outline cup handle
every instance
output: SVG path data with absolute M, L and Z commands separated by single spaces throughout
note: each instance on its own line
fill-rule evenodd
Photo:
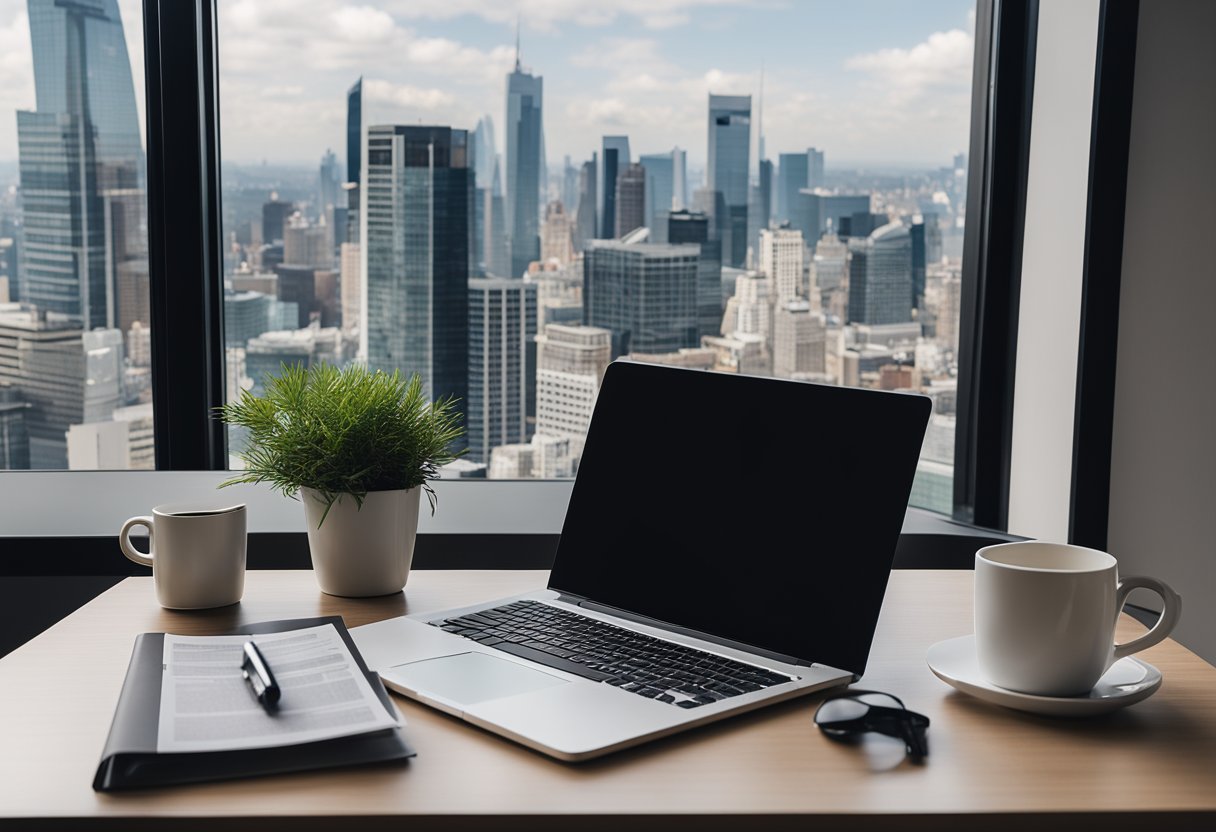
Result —
M 148 531 L 150 549 L 153 549 L 153 518 L 149 516 L 137 516 L 129 519 L 123 524 L 119 536 L 120 547 L 125 556 L 133 562 L 149 567 L 153 567 L 153 560 L 151 552 L 146 554 L 135 548 L 130 539 L 131 529 L 136 526 L 145 526 Z
M 1167 637 L 1176 625 L 1180 615 L 1182 599 L 1172 588 L 1162 581 L 1151 577 L 1137 576 L 1123 579 L 1119 584 L 1116 599 L 1117 615 L 1121 612 L 1131 591 L 1138 588 L 1148 589 L 1156 593 L 1163 599 L 1164 605 L 1162 614 L 1154 626 L 1145 634 L 1127 643 L 1115 645 L 1113 659 L 1117 660 L 1157 644 Z

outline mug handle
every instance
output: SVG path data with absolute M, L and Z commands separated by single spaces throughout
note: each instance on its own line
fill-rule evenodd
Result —
M 120 547 L 125 556 L 133 562 L 150 567 L 154 566 L 151 551 L 147 555 L 135 548 L 130 539 L 130 530 L 136 526 L 145 526 L 148 531 L 150 549 L 153 549 L 153 518 L 149 516 L 137 516 L 129 519 L 124 523 L 120 531 L 119 538 Z
M 1145 634 L 1127 643 L 1115 645 L 1113 659 L 1117 660 L 1155 645 L 1165 639 L 1175 627 L 1180 616 L 1182 599 L 1175 591 L 1164 582 L 1151 577 L 1138 576 L 1126 578 L 1119 582 L 1116 600 L 1117 616 L 1122 610 L 1131 591 L 1138 588 L 1148 589 L 1156 593 L 1163 599 L 1164 605 L 1162 614 L 1154 626 Z

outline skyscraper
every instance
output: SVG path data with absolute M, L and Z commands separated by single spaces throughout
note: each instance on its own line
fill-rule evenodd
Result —
M 467 131 L 440 126 L 381 125 L 368 127 L 365 230 L 367 271 L 363 354 L 371 368 L 420 375 L 427 398 L 456 396 L 461 414 L 466 406 L 468 378 L 468 316 L 469 232 L 473 179 L 468 163 Z
M 809 153 L 781 153 L 778 160 L 778 171 L 776 219 L 781 222 L 794 220 L 800 191 L 808 187 Z
M 468 289 L 469 377 L 467 418 L 468 456 L 473 461 L 489 464 L 493 447 L 526 442 L 531 434 L 536 412 L 537 284 L 517 279 L 495 278 L 491 279 L 471 278 Z
M 361 242 L 360 219 L 360 186 L 362 174 L 362 77 L 347 91 L 347 113 L 346 132 L 347 136 L 346 157 L 347 221 L 346 242 L 357 244 Z
M 790 229 L 760 230 L 759 270 L 767 276 L 773 284 L 774 300 L 778 305 L 797 298 L 807 299 L 803 278 L 804 256 L 804 243 L 801 231 Z M 814 309 L 818 312 L 818 298 L 814 302 Z
M 791 226 L 802 231 L 804 239 L 817 241 L 826 230 L 839 231 L 841 217 L 851 217 L 856 213 L 870 213 L 871 198 L 869 194 L 851 194 L 829 195 L 815 193 L 809 188 L 800 190 L 795 208 L 795 215 L 791 219 Z
M 676 186 L 677 172 L 683 184 L 683 171 L 677 171 L 677 161 L 682 165 L 684 156 L 682 151 L 675 147 L 671 152 L 658 154 L 645 154 L 640 156 L 639 160 L 646 173 L 644 219 L 652 234 L 651 239 L 660 242 L 666 242 L 666 218 L 668 213 L 682 206 L 682 193 L 680 197 L 680 206 L 676 205 Z
M 645 198 L 646 172 L 641 164 L 633 163 L 620 172 L 617 178 L 616 213 L 616 228 L 619 236 L 623 236 L 638 228 L 644 227 L 647 223 L 647 217 L 645 213 Z
M 710 236 L 709 219 L 706 213 L 679 210 L 670 212 L 667 217 L 666 242 L 670 244 L 697 244 L 699 248 L 697 276 L 697 319 L 698 337 L 719 335 L 723 311 L 722 282 L 721 241 Z
M 813 147 L 807 150 L 808 162 L 808 172 L 807 187 L 812 189 L 825 187 L 826 183 L 825 176 L 825 170 L 824 151 Z
M 611 331 L 597 327 L 548 324 L 537 338 L 537 410 L 536 431 L 538 435 L 568 438 L 571 444 L 570 451 L 576 458 L 581 456 L 598 391 L 611 356 Z
M 509 237 L 510 278 L 520 278 L 526 272 L 528 264 L 540 258 L 539 226 L 543 135 L 543 79 L 524 71 L 521 66 L 517 47 L 515 68 L 507 77 L 506 126 L 506 225 Z
M 20 174 L 24 215 L 23 278 L 22 299 L 43 309 L 78 317 L 87 328 L 115 325 L 113 287 L 106 279 L 105 196 L 116 190 L 143 189 L 145 164 L 129 59 L 117 0 L 28 0 L 37 111 L 17 111 Z
M 912 321 L 912 245 L 909 229 L 897 221 L 876 230 L 862 242 L 851 246 L 852 252 L 849 274 L 848 315 L 850 322 L 869 324 L 902 323 Z
M 617 179 L 619 175 L 631 162 L 628 136 L 603 136 L 603 143 L 598 187 L 600 198 L 599 216 L 601 223 L 599 237 L 603 239 L 615 239 L 620 233 L 616 227 L 616 207 Z
M 612 330 L 612 358 L 631 352 L 663 353 L 698 346 L 697 307 L 697 278 L 699 247 L 692 245 L 658 245 L 644 242 L 644 232 L 615 241 L 592 241 L 585 254 L 584 324 Z
M 751 104 L 751 95 L 715 95 L 710 93 L 708 107 L 708 151 L 707 186 L 714 199 L 712 220 L 723 245 L 723 264 L 738 267 L 744 264 L 747 249 Z
M 338 207 L 338 198 L 340 183 L 340 176 L 337 158 L 331 149 L 327 149 L 321 160 L 319 172 L 317 217 L 324 218 L 328 207 Z
M 579 173 L 578 196 L 574 230 L 574 245 L 576 252 L 581 253 L 590 240 L 596 238 L 597 228 L 597 156 L 593 153 L 590 161 L 583 163 Z

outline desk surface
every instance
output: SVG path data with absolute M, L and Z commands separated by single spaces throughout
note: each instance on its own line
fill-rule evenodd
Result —
M 378 828 L 649 828 L 641 820 L 661 818 L 663 829 L 743 828 L 745 816 L 764 815 L 767 828 L 806 828 L 807 816 L 848 821 L 849 828 L 984 828 L 1076 822 L 1078 813 L 1102 813 L 1106 829 L 1168 820 L 1173 828 L 1216 822 L 1216 670 L 1170 639 L 1140 655 L 1163 671 L 1164 686 L 1151 698 L 1109 716 L 1069 721 L 1031 715 L 991 706 L 954 691 L 931 674 L 923 656 L 933 642 L 971 632 L 971 572 L 895 571 L 890 584 L 863 686 L 893 692 L 931 718 L 929 762 L 919 767 L 902 761 L 902 750 L 879 742 L 857 747 L 829 742 L 811 723 L 819 695 L 800 698 L 583 764 L 563 764 L 408 700 L 394 696 L 419 755 L 407 765 L 319 772 L 115 795 L 93 793 L 91 783 L 137 632 L 216 633 L 243 622 L 340 613 L 351 627 L 392 616 L 489 599 L 545 585 L 546 573 L 535 571 L 414 571 L 404 594 L 365 601 L 323 596 L 311 571 L 250 572 L 242 604 L 219 610 L 185 613 L 158 608 L 150 578 L 127 579 L 0 662 L 0 824 L 25 829 L 59 827 L 59 820 L 76 819 L 71 828 L 212 828 L 220 818 L 262 818 L 255 828 L 333 828 L 335 815 L 359 815 L 359 830 Z M 1122 639 L 1142 628 L 1125 615 Z

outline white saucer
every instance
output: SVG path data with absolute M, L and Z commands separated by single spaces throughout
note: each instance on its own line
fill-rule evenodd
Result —
M 1155 667 L 1132 657 L 1123 658 L 1113 664 L 1091 691 L 1083 695 L 1067 697 L 1042 696 L 1016 692 L 995 686 L 980 673 L 975 651 L 975 635 L 969 635 L 939 642 L 931 647 L 925 658 L 934 675 L 953 687 L 987 702 L 1023 711 L 1052 716 L 1091 716 L 1109 712 L 1138 702 L 1153 694 L 1161 685 L 1162 675 Z

